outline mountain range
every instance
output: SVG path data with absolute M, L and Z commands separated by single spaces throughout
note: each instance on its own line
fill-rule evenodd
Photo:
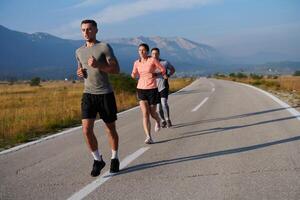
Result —
M 44 79 L 53 79 L 74 78 L 77 66 L 75 58 L 75 50 L 85 43 L 81 40 L 74 40 L 64 39 L 45 33 L 36 33 L 30 34 L 12 30 L 0 25 L 0 41 L 3 46 L 0 51 L 0 71 L 0 80 L 17 79 L 29 79 L 35 76 L 38 76 Z M 151 48 L 156 47 L 160 48 L 161 52 L 161 57 L 170 61 L 176 68 L 177 72 L 189 72 L 192 74 L 195 72 L 202 75 L 219 72 L 233 71 L 240 68 L 240 65 L 234 63 L 236 59 L 229 58 L 223 55 L 214 48 L 208 45 L 199 43 L 180 37 L 148 37 L 141 36 L 133 38 L 125 38 L 109 39 L 104 41 L 111 45 L 117 58 L 118 58 L 122 72 L 127 73 L 131 72 L 133 63 L 138 57 L 137 46 L 141 43 L 147 43 Z M 300 63 L 296 63 L 296 69 L 300 68 Z M 242 63 L 241 59 L 237 61 Z

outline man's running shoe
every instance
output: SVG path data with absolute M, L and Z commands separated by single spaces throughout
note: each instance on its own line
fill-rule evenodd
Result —
M 104 167 L 106 163 L 102 160 L 100 161 L 94 160 L 93 167 L 91 172 L 91 176 L 94 177 L 99 176 L 101 172 L 101 171 Z
M 162 121 L 161 127 L 164 128 L 166 128 L 167 123 L 165 122 L 167 121 Z
M 119 168 L 120 162 L 119 164 L 119 159 L 115 158 L 113 159 L 111 159 L 110 172 L 111 173 L 115 173 L 119 172 Z
M 170 120 L 167 120 L 167 128 L 173 127 L 172 126 L 172 124 Z

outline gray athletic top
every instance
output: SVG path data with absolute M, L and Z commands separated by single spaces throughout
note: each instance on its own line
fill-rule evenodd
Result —
M 109 44 L 103 42 L 99 42 L 97 43 L 91 47 L 86 47 L 86 45 L 85 45 L 81 47 L 76 50 L 76 58 L 78 62 L 78 66 L 80 66 L 87 70 L 87 78 L 84 79 L 84 93 L 97 94 L 104 94 L 111 93 L 113 90 L 111 85 L 108 79 L 108 74 L 95 68 L 88 66 L 87 62 L 90 57 L 93 56 L 100 64 L 103 63 L 107 63 L 107 59 L 111 58 L 115 59 L 115 57 L 112 49 Z
M 156 71 L 157 73 L 156 81 L 158 89 L 159 93 L 160 92 L 164 89 L 165 89 L 164 79 L 161 73 L 159 72 L 161 71 Z M 168 74 L 168 70 L 172 69 L 171 68 L 171 64 L 168 61 L 160 59 L 160 63 L 164 68 L 165 66 L 166 72 L 166 74 Z

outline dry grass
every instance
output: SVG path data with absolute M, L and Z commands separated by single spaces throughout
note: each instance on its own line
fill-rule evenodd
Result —
M 80 112 L 79 108 L 82 91 L 82 84 L 74 84 L 67 82 L 52 82 L 50 83 L 45 83 L 40 87 L 33 87 L 24 84 L 20 85 L 5 86 L 3 85 L 0 86 L 0 100 L 2 103 L 0 106 L 1 111 L 0 118 L 0 144 L 6 145 L 27 141 L 42 134 L 60 129 L 80 122 Z
M 260 79 L 251 78 L 250 76 L 244 77 L 246 78 L 241 78 L 225 76 L 217 76 L 216 78 L 227 80 L 235 81 L 249 84 L 254 85 L 261 87 L 270 88 L 278 90 L 285 90 L 289 91 L 300 92 L 300 76 L 289 76 L 269 77 L 263 77 Z
M 179 90 L 184 87 L 192 83 L 195 79 L 193 78 L 179 78 L 175 79 L 169 79 L 170 91 L 170 92 L 174 92 Z
M 291 91 L 296 91 L 300 92 L 300 76 L 282 76 L 278 78 L 278 80 L 280 87 L 281 88 Z
M 33 87 L 26 84 L 5 85 L 3 84 L 0 85 L 0 140 L 0 148 L 7 148 L 19 143 L 29 141 L 41 136 L 55 132 L 64 128 L 80 124 L 81 122 L 81 117 L 80 104 L 83 88 L 83 83 L 61 82 L 50 82 L 42 83 L 41 86 Z M 120 91 L 116 93 L 116 99 L 119 112 L 137 105 L 136 94 L 124 91 Z M 171 90 L 174 91 L 178 90 L 192 82 L 192 79 L 171 79 L 170 84 Z

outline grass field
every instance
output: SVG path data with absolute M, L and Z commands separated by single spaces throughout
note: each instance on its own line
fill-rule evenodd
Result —
M 277 90 L 284 90 L 294 92 L 300 92 L 300 76 L 266 76 L 250 75 L 230 76 L 222 75 L 217 75 L 216 78 L 217 78 L 234 81 L 241 82 L 261 87 L 266 89 L 271 88 Z
M 42 82 L 40 86 L 31 86 L 28 84 L 16 84 L 12 85 L 4 84 L 0 85 L 0 141 L 0 149 L 8 148 L 17 144 L 33 140 L 44 135 L 52 134 L 64 128 L 75 126 L 81 123 L 81 117 L 80 105 L 83 88 L 83 83 L 79 82 L 74 83 L 61 81 L 54 81 L 50 82 Z M 138 104 L 135 93 L 135 89 L 125 89 L 118 85 L 118 81 L 113 80 L 113 83 L 115 90 L 118 109 L 120 111 L 130 108 Z M 191 83 L 194 79 L 188 78 L 183 79 L 170 79 L 170 90 L 173 92 L 182 88 Z

